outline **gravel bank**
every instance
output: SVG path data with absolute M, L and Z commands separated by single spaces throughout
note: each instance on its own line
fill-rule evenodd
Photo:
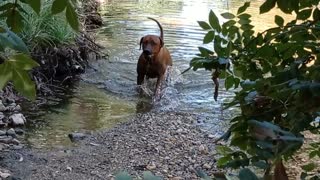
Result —
M 195 116 L 189 114 L 167 113 L 150 113 L 138 115 L 133 119 L 125 123 L 120 124 L 112 129 L 95 133 L 89 136 L 80 142 L 78 146 L 70 148 L 56 149 L 48 151 L 42 150 L 31 150 L 25 149 L 1 153 L 1 158 L 0 165 L 5 169 L 9 170 L 12 176 L 23 179 L 87 179 L 113 179 L 115 173 L 122 171 L 126 171 L 135 177 L 141 177 L 143 171 L 151 171 L 156 175 L 166 179 L 200 179 L 196 174 L 196 170 L 200 169 L 209 175 L 216 171 L 214 144 L 213 145 L 214 137 L 201 131 L 195 124 L 197 120 Z

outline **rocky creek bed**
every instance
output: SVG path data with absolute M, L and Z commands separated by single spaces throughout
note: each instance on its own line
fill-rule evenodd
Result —
M 217 172 L 214 147 L 214 137 L 200 130 L 196 125 L 197 117 L 191 114 L 162 112 L 164 113 L 153 113 L 139 114 L 134 118 L 124 123 L 118 124 L 112 129 L 94 133 L 79 141 L 77 146 L 50 150 L 28 149 L 21 149 L 2 152 L 0 164 L 2 168 L 0 171 L 14 179 L 108 179 L 112 179 L 117 172 L 122 171 L 126 171 L 134 177 L 141 177 L 144 171 L 150 171 L 156 175 L 166 179 L 200 179 L 197 175 L 197 170 L 201 170 L 209 175 Z

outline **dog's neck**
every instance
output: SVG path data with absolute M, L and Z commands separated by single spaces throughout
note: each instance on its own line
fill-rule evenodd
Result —
M 145 59 L 146 59 L 148 64 L 152 64 L 152 62 L 155 58 L 155 55 L 153 54 L 151 55 L 145 55 Z

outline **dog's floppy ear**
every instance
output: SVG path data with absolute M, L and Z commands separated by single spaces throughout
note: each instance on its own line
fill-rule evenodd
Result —
M 141 50 L 141 48 L 143 40 L 144 37 L 142 37 L 140 41 L 140 46 L 139 50 Z
M 164 46 L 164 43 L 161 37 L 159 37 L 160 41 L 161 48 L 162 47 Z

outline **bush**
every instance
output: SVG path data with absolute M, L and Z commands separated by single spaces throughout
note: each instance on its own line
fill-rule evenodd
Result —
M 320 65 L 319 61 L 320 55 L 319 41 L 320 37 L 320 19 L 319 0 L 293 0 L 289 2 L 285 0 L 267 0 L 260 6 L 260 13 L 265 13 L 277 6 L 283 12 L 289 14 L 294 13 L 295 17 L 293 21 L 286 23 L 284 18 L 276 14 L 274 18 L 276 26 L 261 32 L 256 32 L 250 20 L 251 15 L 245 12 L 250 5 L 249 1 L 237 10 L 237 14 L 227 13 L 220 14 L 227 21 L 221 25 L 213 10 L 209 15 L 209 22 L 200 21 L 199 25 L 207 32 L 203 40 L 204 44 L 213 42 L 213 50 L 199 47 L 199 54 L 191 60 L 190 65 L 194 70 L 201 68 L 212 71 L 212 78 L 217 86 L 219 77 L 225 79 L 225 89 L 241 87 L 236 93 L 231 103 L 226 104 L 226 108 L 235 106 L 241 109 L 241 114 L 233 118 L 229 130 L 223 138 L 231 140 L 230 144 L 239 150 L 234 150 L 226 146 L 219 148 L 223 156 L 218 162 L 219 167 L 226 167 L 239 168 L 249 166 L 255 166 L 265 170 L 265 176 L 269 176 L 273 169 L 275 179 L 287 178 L 286 171 L 281 161 L 291 158 L 301 147 L 304 142 L 304 132 L 308 131 L 315 134 L 319 134 L 319 122 L 315 122 L 320 113 Z M 309 152 L 309 158 L 320 157 L 319 143 L 313 143 Z M 250 169 L 242 169 L 239 178 L 251 175 Z M 304 170 L 313 170 L 316 166 L 310 164 L 310 168 L 304 168 Z M 308 176 L 307 171 L 302 176 Z M 215 95 L 218 96 L 216 87 Z

